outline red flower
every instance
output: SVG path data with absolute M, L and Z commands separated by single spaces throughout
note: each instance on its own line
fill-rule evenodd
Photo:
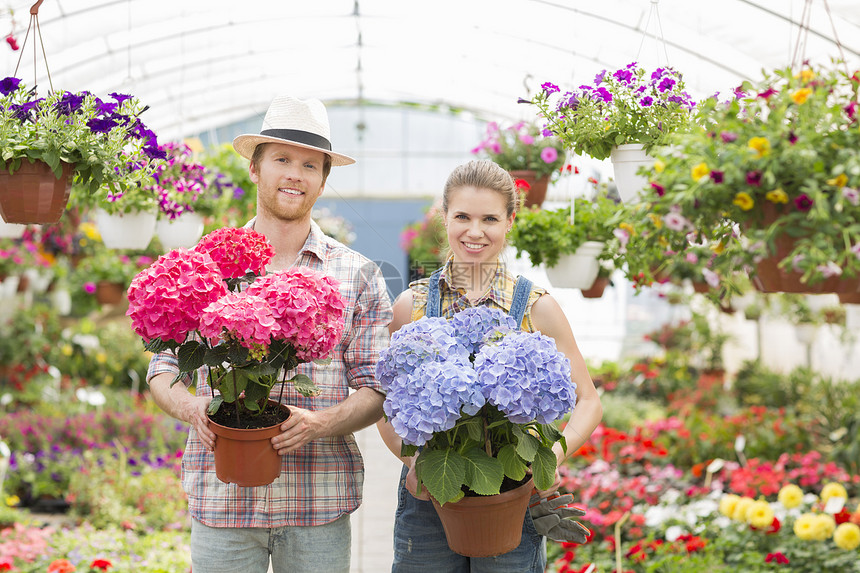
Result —
M 103 571 L 107 571 L 111 566 L 112 568 L 112 564 L 109 560 L 103 559 L 95 559 L 90 565 L 90 569 L 99 569 Z
M 10 33 L 11 34 L 7 35 L 5 39 L 8 44 L 13 51 L 15 51 L 19 50 L 19 46 L 15 37 Z
M 765 561 L 767 563 L 775 562 L 779 564 L 789 564 L 789 560 L 785 557 L 783 553 L 779 552 L 774 553 L 770 553 L 766 556 Z
M 65 559 L 59 559 L 54 561 L 48 566 L 47 573 L 71 573 L 75 571 L 76 567 L 67 560 Z
M 846 509 L 844 507 L 841 511 L 834 515 L 835 520 L 837 525 L 851 521 L 851 513 Z
M 517 189 L 522 189 L 526 191 L 528 191 L 531 187 L 531 186 L 526 180 L 522 179 L 516 179 L 515 181 L 515 185 Z

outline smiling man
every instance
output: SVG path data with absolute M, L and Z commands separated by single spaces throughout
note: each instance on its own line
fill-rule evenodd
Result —
M 326 571 L 348 573 L 350 563 L 350 514 L 361 504 L 364 468 L 353 433 L 381 419 L 384 396 L 374 374 L 380 350 L 387 345 L 387 326 L 393 317 L 385 283 L 376 264 L 323 233 L 311 217 L 312 208 L 323 192 L 330 168 L 355 163 L 352 158 L 332 151 L 327 113 L 321 101 L 281 96 L 272 100 L 260 134 L 239 135 L 232 144 L 238 153 L 250 161 L 249 172 L 258 189 L 256 217 L 246 225 L 265 235 L 275 250 L 268 272 L 304 265 L 338 279 L 346 306 L 344 313 L 346 328 L 328 364 L 305 363 L 285 378 L 297 373 L 308 375 L 323 392 L 315 397 L 305 398 L 289 384 L 283 389 L 283 402 L 289 406 L 290 414 L 271 443 L 282 457 L 282 473 L 271 485 L 241 488 L 218 480 L 214 468 L 215 437 L 208 426 L 206 408 L 214 395 L 204 376 L 198 376 L 194 396 L 187 391 L 192 381 L 189 376 L 180 384 L 171 385 L 178 370 L 175 356 L 166 352 L 152 357 L 148 377 L 155 402 L 167 413 L 192 425 L 182 461 L 182 480 L 192 518 L 191 553 L 194 573 L 266 573 L 270 560 L 273 573 Z M 270 398 L 277 399 L 281 388 L 276 385 Z

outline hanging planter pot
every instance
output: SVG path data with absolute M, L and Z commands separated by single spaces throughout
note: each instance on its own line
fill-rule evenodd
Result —
M 610 156 L 614 171 L 614 178 L 620 198 L 625 203 L 635 203 L 639 201 L 641 191 L 648 183 L 648 178 L 636 174 L 640 167 L 649 167 L 654 164 L 654 159 L 647 155 L 642 144 L 625 144 L 613 147 Z
M 605 291 L 605 289 L 610 283 L 609 277 L 597 277 L 591 287 L 586 289 L 582 289 L 581 293 L 584 298 L 593 299 L 602 297 Z
M 281 422 L 268 427 L 248 429 L 241 429 L 225 426 L 215 422 L 210 418 L 210 427 L 217 437 L 214 455 L 216 475 L 220 481 L 244 487 L 250 487 L 270 484 L 281 474 L 282 458 L 272 446 L 271 438 L 279 434 Z M 289 415 L 289 409 L 285 406 L 269 399 L 268 405 L 276 407 Z
M 171 250 L 177 248 L 190 248 L 194 246 L 203 234 L 204 226 L 203 217 L 197 213 L 187 212 L 174 219 L 158 219 L 155 228 L 155 233 L 163 247 L 167 250 Z
M 96 225 L 106 247 L 114 249 L 133 249 L 140 250 L 146 248 L 154 235 L 157 216 L 155 212 L 140 212 L 109 214 L 100 208 L 96 214 Z
M 96 299 L 99 304 L 109 304 L 114 305 L 120 303 L 122 300 L 126 290 L 126 286 L 122 283 L 118 283 L 107 281 L 97 281 L 96 286 L 95 295 Z
M 10 223 L 5 222 L 1 217 L 0 220 L 0 238 L 18 239 L 22 237 L 26 229 L 26 225 Z
M 546 274 L 553 287 L 560 288 L 570 288 L 587 289 L 591 288 L 595 281 L 599 272 L 599 263 L 597 258 L 603 250 L 605 243 L 596 241 L 587 241 L 578 248 L 575 253 L 561 256 L 555 266 L 546 268 Z
M 533 480 L 529 479 L 526 483 L 512 490 L 489 496 L 465 497 L 456 502 L 441 505 L 431 497 L 434 506 L 441 520 L 448 544 L 450 549 L 458 554 L 470 557 L 491 557 L 503 554 L 513 550 L 521 543 L 524 516 L 533 490 Z
M 545 200 L 548 188 L 549 180 L 549 176 L 536 177 L 536 172 L 532 170 L 513 170 L 508 171 L 515 180 L 524 180 L 529 186 L 524 198 L 523 207 L 527 208 L 532 207 L 540 207 Z
M 18 169 L 11 175 L 8 170 L 9 164 L 4 163 L 0 172 L 0 216 L 6 223 L 29 224 L 48 224 L 58 222 L 64 211 L 69 199 L 71 184 L 72 164 L 61 163 L 62 171 L 59 179 L 48 164 L 42 161 L 31 162 L 22 160 Z
M 813 324 L 806 324 L 805 323 L 796 325 L 795 329 L 795 333 L 798 341 L 803 344 L 808 345 L 812 344 L 815 340 L 817 335 L 818 327 Z

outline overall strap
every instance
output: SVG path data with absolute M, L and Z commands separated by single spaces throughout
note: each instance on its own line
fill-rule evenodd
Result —
M 444 267 L 438 269 L 430 276 L 428 288 L 428 296 L 425 311 L 425 316 L 429 318 L 441 317 L 441 296 L 439 286 L 439 280 Z
M 517 327 L 521 328 L 522 323 L 528 304 L 528 302 L 533 282 L 521 275 L 517 279 L 514 290 L 512 303 L 508 314 L 516 320 Z

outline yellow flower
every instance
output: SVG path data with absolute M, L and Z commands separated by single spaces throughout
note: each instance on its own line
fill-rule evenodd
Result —
M 719 506 L 719 512 L 727 517 L 731 517 L 737 504 L 740 499 L 740 497 L 734 494 L 726 494 L 720 499 Z
M 654 164 L 654 169 L 656 173 L 661 173 L 663 172 L 665 168 L 665 164 L 664 162 L 660 160 L 656 160 Z
M 840 497 L 847 500 L 847 490 L 839 483 L 832 482 L 826 484 L 821 491 L 820 498 L 822 502 L 826 504 L 831 497 Z
M 698 181 L 704 177 L 708 176 L 710 174 L 710 170 L 706 163 L 702 162 L 692 167 L 691 172 L 691 176 L 694 181 Z
M 748 143 L 748 147 L 755 151 L 758 158 L 764 157 L 769 154 L 771 147 L 770 143 L 768 139 L 764 137 L 752 137 Z
M 847 522 L 839 525 L 836 529 L 833 538 L 835 543 L 840 549 L 847 550 L 853 550 L 860 546 L 860 527 L 853 523 Z
M 719 254 L 723 253 L 724 250 L 726 245 L 724 241 L 719 241 L 721 242 L 713 244 L 709 247 L 714 253 L 719 255 Z
M 660 216 L 653 213 L 649 213 L 648 216 L 651 220 L 655 227 L 658 229 L 662 228 L 663 224 L 663 220 Z
M 746 522 L 747 510 L 756 502 L 752 498 L 744 496 L 738 500 L 730 517 L 735 521 Z
M 837 177 L 827 180 L 827 184 L 840 188 L 843 187 L 847 184 L 848 180 L 847 176 L 843 173 L 837 176 Z
M 778 501 L 786 508 L 793 508 L 798 506 L 802 503 L 804 492 L 796 485 L 790 484 L 781 488 L 778 494 Z
M 774 513 L 768 502 L 759 499 L 749 506 L 746 513 L 746 521 L 754 527 L 759 529 L 768 527 L 773 523 Z
M 73 349 L 71 345 L 67 344 L 66 344 L 62 346 L 61 351 L 63 355 L 67 356 L 71 356 L 73 352 Z
M 806 513 L 798 517 L 793 526 L 794 533 L 797 537 L 804 540 L 811 540 L 815 539 L 815 533 L 817 518 L 816 514 Z
M 107 359 L 106 355 L 102 352 L 100 352 L 96 354 L 95 358 L 96 362 L 100 364 L 104 364 L 105 363 Z
M 738 192 L 732 202 L 746 212 L 752 209 L 755 203 L 751 196 L 745 192 Z
M 96 226 L 93 223 L 85 222 L 80 224 L 79 229 L 85 236 L 91 240 L 100 240 L 100 234 Z
M 832 537 L 836 528 L 836 523 L 834 518 L 828 514 L 818 514 L 816 521 L 816 531 L 817 539 L 823 541 Z
M 804 104 L 813 91 L 809 88 L 802 88 L 795 91 L 791 96 L 792 100 L 798 105 Z
M 20 498 L 16 495 L 12 495 L 7 497 L 6 497 L 5 501 L 6 505 L 10 507 L 14 507 L 20 504 Z
M 765 196 L 766 199 L 771 202 L 777 204 L 781 203 L 784 204 L 788 202 L 788 196 L 786 192 L 780 188 L 774 190 L 768 191 Z
M 802 83 L 808 83 L 813 80 L 815 76 L 815 72 L 809 69 L 803 69 L 799 74 L 795 76 L 800 78 Z
M 628 223 L 624 222 L 626 223 L 620 223 L 619 226 L 620 229 L 625 230 L 631 237 L 634 233 L 634 229 L 632 225 Z

